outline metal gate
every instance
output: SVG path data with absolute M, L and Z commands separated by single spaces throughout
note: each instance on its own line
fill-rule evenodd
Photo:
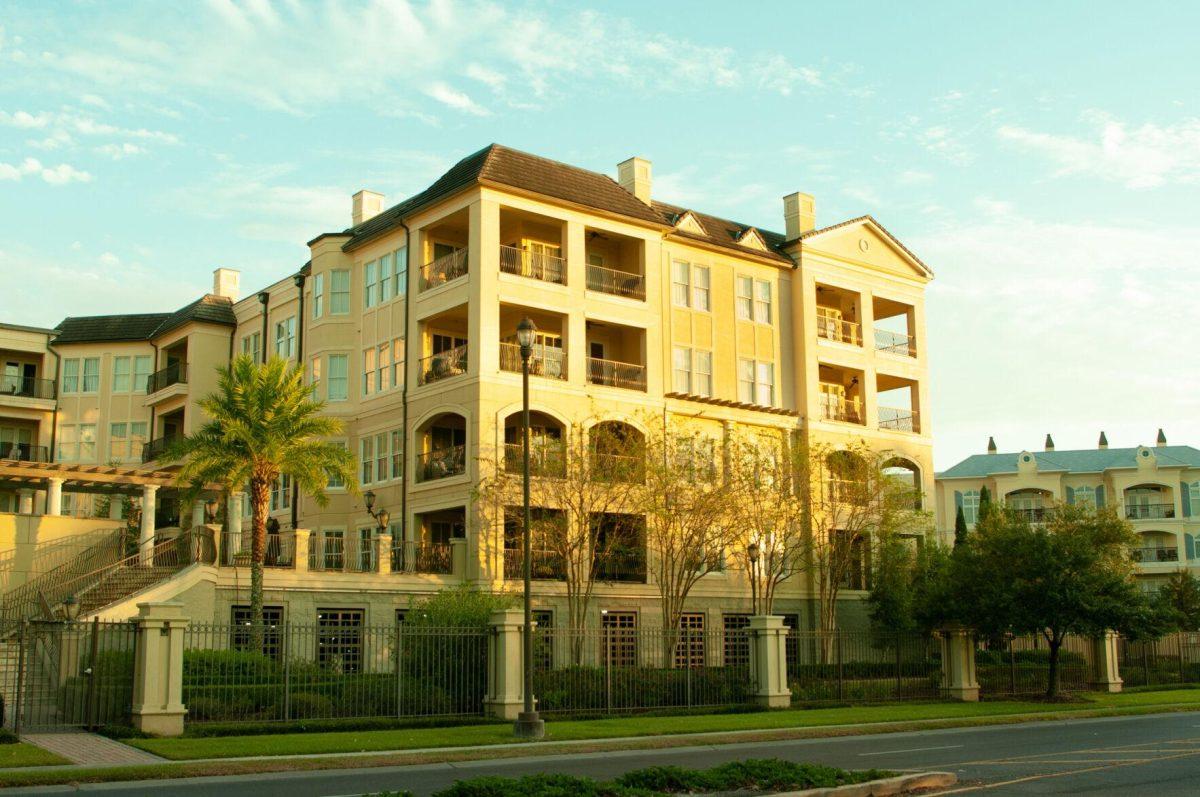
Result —
M 137 627 L 133 622 L 95 622 L 33 621 L 22 623 L 13 635 L 3 641 L 3 655 L 0 659 L 0 685 L 4 700 L 4 724 L 15 731 L 78 728 L 94 729 L 102 726 L 127 724 L 131 708 Z

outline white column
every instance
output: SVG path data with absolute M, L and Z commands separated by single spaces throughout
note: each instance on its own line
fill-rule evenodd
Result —
M 232 564 L 232 556 L 243 549 L 243 520 L 242 513 L 244 493 L 240 492 L 233 492 L 228 496 L 226 515 L 226 538 L 223 542 L 226 552 L 225 564 Z
M 192 528 L 199 528 L 205 524 L 205 500 L 201 497 L 197 497 L 192 506 Z
M 29 489 L 18 490 L 18 514 L 32 515 L 34 511 L 34 491 Z
M 142 564 L 147 565 L 152 564 L 155 530 L 156 494 L 158 489 L 158 485 L 144 485 L 143 488 L 139 542 L 140 560 Z
M 60 478 L 49 478 L 47 481 L 47 497 L 46 514 L 52 516 L 57 516 L 61 515 L 62 496 L 62 488 L 64 480 Z
M 787 679 L 786 656 L 786 642 L 787 630 L 783 623 L 783 617 L 772 615 L 756 615 L 749 618 L 749 629 L 751 656 L 751 676 L 754 682 L 756 704 L 768 708 L 784 708 L 791 705 L 791 694 Z

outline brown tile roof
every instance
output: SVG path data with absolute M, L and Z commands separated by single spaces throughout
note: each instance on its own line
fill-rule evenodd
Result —
M 703 241 L 743 253 L 776 260 L 789 265 L 794 265 L 793 261 L 779 250 L 786 238 L 781 234 L 663 202 L 653 201 L 652 205 L 662 216 L 667 223 L 673 226 L 684 213 L 690 212 L 705 230 L 706 235 L 701 236 L 685 230 L 674 230 L 672 234 L 682 237 Z M 762 237 L 768 248 L 766 251 L 738 243 L 745 232 L 751 228 L 756 229 Z
M 148 340 L 192 321 L 232 326 L 237 326 L 230 299 L 210 294 L 206 295 L 173 313 L 134 314 L 79 317 L 68 317 L 57 326 L 55 344 L 91 342 L 107 342 Z

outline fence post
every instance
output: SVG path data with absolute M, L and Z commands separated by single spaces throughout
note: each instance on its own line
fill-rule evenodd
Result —
M 522 633 L 524 621 L 523 612 L 517 608 L 493 612 L 489 621 L 493 632 L 489 639 L 489 691 L 484 700 L 485 713 L 496 718 L 514 721 L 523 709 Z
M 1009 674 L 1010 694 L 1015 696 L 1017 691 L 1015 652 L 1013 648 L 1013 634 L 1006 634 L 1004 638 L 1009 660 Z
M 834 631 L 836 665 L 837 669 L 837 683 L 838 697 L 839 701 L 844 700 L 844 673 L 843 650 L 843 637 L 839 632 Z
M 21 619 L 18 634 L 18 665 L 15 701 L 13 711 L 14 733 L 19 737 L 21 729 L 21 714 L 26 664 L 26 640 L 28 625 L 28 620 Z
M 86 727 L 90 730 L 95 730 L 98 726 L 96 719 L 97 710 L 96 701 L 98 688 L 97 681 L 97 659 L 99 647 L 99 617 L 95 616 L 93 620 L 87 671 L 87 685 L 85 713 Z
M 311 543 L 311 531 L 303 529 L 297 529 L 293 531 L 294 541 L 294 569 L 296 573 L 304 573 L 309 571 L 309 554 Z
M 789 707 L 791 703 L 791 694 L 787 681 L 786 654 L 786 630 L 783 617 L 774 615 L 756 615 L 749 619 L 748 631 L 750 636 L 751 674 L 755 690 L 754 700 L 758 705 L 768 708 L 778 708 Z
M 951 626 L 941 630 L 940 635 L 942 662 L 942 679 L 941 690 L 943 695 L 950 698 L 967 702 L 977 702 L 979 698 L 979 686 L 976 678 L 974 630 L 960 626 Z
M 286 619 L 282 625 L 281 651 L 283 674 L 283 720 L 290 720 L 290 623 Z
M 1119 673 L 1118 650 L 1118 634 L 1113 631 L 1106 631 L 1092 640 L 1093 648 L 1093 662 L 1094 668 L 1091 686 L 1095 690 L 1115 693 L 1122 691 L 1123 683 Z
M 903 691 L 902 662 L 902 653 L 901 648 L 903 636 L 897 632 L 896 639 L 896 699 L 902 699 Z
M 177 602 L 148 602 L 138 604 L 136 654 L 134 675 L 132 717 L 134 725 L 138 730 L 160 736 L 177 736 L 182 734 L 186 709 L 182 702 L 182 678 L 183 632 L 188 622 L 182 613 L 182 604 Z
M 606 697 L 606 709 L 608 713 L 612 713 L 612 688 L 611 675 L 612 657 L 611 634 L 611 628 L 605 626 L 604 631 L 605 648 L 604 646 Z

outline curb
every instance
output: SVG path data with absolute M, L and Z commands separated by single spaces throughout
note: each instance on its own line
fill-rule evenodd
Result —
M 957 784 L 957 775 L 947 772 L 926 772 L 906 775 L 838 787 L 822 788 L 779 793 L 771 797 L 883 797 L 904 794 L 917 789 L 943 788 Z

